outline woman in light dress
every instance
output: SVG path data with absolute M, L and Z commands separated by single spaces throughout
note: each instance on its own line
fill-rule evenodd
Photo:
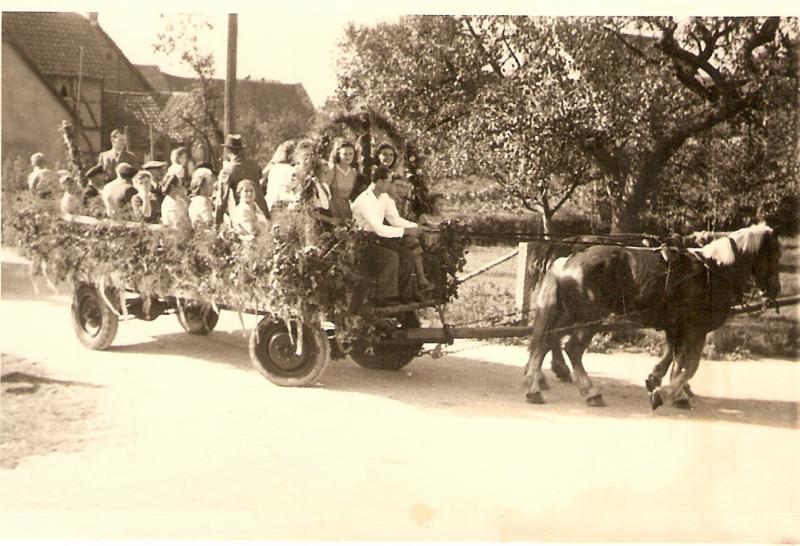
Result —
M 173 227 L 180 229 L 187 229 L 192 225 L 188 213 L 188 206 L 184 188 L 179 177 L 173 174 L 169 174 L 165 179 L 163 189 L 164 197 L 161 207 L 161 222 L 164 226 Z
M 256 191 L 254 182 L 246 179 L 239 182 L 237 186 L 237 192 L 239 201 L 231 215 L 231 221 L 234 231 L 241 236 L 250 237 L 254 237 L 264 233 L 269 226 L 267 219 L 255 203 Z
M 214 213 L 211 198 L 214 188 L 215 177 L 210 169 L 206 168 L 198 168 L 193 172 L 190 187 L 191 196 L 188 208 L 188 212 L 192 227 L 204 226 L 209 227 L 213 225 L 214 221 Z
M 331 194 L 330 207 L 331 216 L 342 221 L 348 221 L 352 219 L 352 214 L 350 206 L 351 201 L 356 197 L 355 193 L 356 189 L 365 186 L 365 177 L 359 173 L 353 164 L 355 157 L 355 147 L 353 143 L 342 138 L 337 138 L 334 142 L 330 158 L 330 176 L 328 182 Z

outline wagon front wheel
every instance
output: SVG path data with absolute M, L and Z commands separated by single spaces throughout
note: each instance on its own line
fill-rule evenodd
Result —
M 298 354 L 299 321 L 291 321 L 291 332 L 285 322 L 266 316 L 251 333 L 249 347 L 252 364 L 261 374 L 273 383 L 282 386 L 300 387 L 312 384 L 321 376 L 330 361 L 330 347 L 327 337 L 321 329 L 302 324 L 302 343 Z
M 79 341 L 86 347 L 93 350 L 104 350 L 110 346 L 117 332 L 118 326 L 118 317 L 103 300 L 95 286 L 88 284 L 80 284 L 75 290 L 71 310 L 72 323 Z
M 418 343 L 403 345 L 376 344 L 372 345 L 359 340 L 354 343 L 350 356 L 355 362 L 364 368 L 376 370 L 398 371 L 406 366 L 419 354 L 422 344 Z M 390 323 L 386 328 L 386 333 L 390 333 L 392 329 L 399 329 L 417 328 L 421 325 L 415 313 L 405 313 L 402 317 L 389 319 Z

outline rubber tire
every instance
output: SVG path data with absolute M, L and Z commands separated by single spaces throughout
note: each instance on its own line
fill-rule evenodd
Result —
M 330 344 L 323 330 L 303 324 L 303 347 L 300 361 L 293 363 L 284 363 L 283 367 L 274 359 L 273 355 L 288 350 L 293 358 L 296 338 L 289 336 L 285 322 L 276 320 L 271 317 L 264 317 L 250 335 L 249 350 L 252 365 L 263 376 L 276 385 L 288 387 L 303 387 L 314 383 L 322 374 L 330 362 Z M 271 354 L 269 350 L 271 342 L 275 344 Z
M 422 347 L 421 343 L 410 345 L 375 346 L 371 355 L 367 351 L 369 346 L 355 341 L 350 355 L 355 362 L 365 368 L 374 370 L 399 371 L 413 361 Z M 400 329 L 417 328 L 421 325 L 415 313 L 411 312 L 404 315 L 400 320 Z
M 199 309 L 195 302 L 184 300 L 180 300 L 183 308 L 183 314 L 178 310 L 176 315 L 180 324 L 187 333 L 194 335 L 207 335 L 213 331 L 219 320 L 219 314 L 209 306 L 207 309 L 206 319 L 189 311 L 191 309 Z
M 93 350 L 105 350 L 112 344 L 118 329 L 119 317 L 108 306 L 100 296 L 95 286 L 88 284 L 79 284 L 74 291 L 71 309 L 72 324 L 79 341 L 86 347 Z M 81 314 L 86 312 L 86 305 L 96 306 L 95 312 L 99 325 L 96 332 L 92 333 L 84 327 L 85 319 L 81 319 Z

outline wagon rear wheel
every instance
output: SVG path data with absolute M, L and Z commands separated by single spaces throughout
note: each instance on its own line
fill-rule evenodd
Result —
M 86 347 L 93 350 L 104 350 L 110 346 L 117 332 L 118 326 L 118 317 L 103 300 L 95 286 L 88 284 L 79 284 L 74 292 L 71 313 L 73 326 L 79 341 Z
M 211 308 L 210 304 L 202 302 L 190 300 L 181 300 L 180 303 L 183 312 L 176 313 L 179 323 L 187 333 L 197 335 L 207 335 L 213 331 L 219 320 L 219 314 Z
M 276 320 L 271 317 L 265 317 L 252 332 L 249 345 L 251 361 L 254 367 L 265 377 L 273 383 L 282 386 L 299 387 L 311 384 L 321 376 L 330 361 L 330 347 L 327 337 L 321 329 L 302 324 L 303 335 L 301 352 L 297 355 L 298 327 L 299 321 L 293 321 L 291 334 L 285 322 Z
M 356 341 L 350 354 L 354 361 L 364 368 L 380 370 L 398 371 L 410 363 L 419 353 L 422 347 L 421 343 L 405 345 L 393 345 L 379 344 L 371 345 L 362 341 Z M 393 329 L 419 328 L 420 324 L 419 320 L 414 312 L 404 314 L 401 318 L 392 319 L 388 326 L 389 332 Z

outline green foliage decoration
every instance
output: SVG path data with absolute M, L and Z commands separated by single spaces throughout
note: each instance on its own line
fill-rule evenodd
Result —
M 222 304 L 239 311 L 265 309 L 278 319 L 300 318 L 306 323 L 318 326 L 325 321 L 332 322 L 344 341 L 372 336 L 376 330 L 368 307 L 354 305 L 370 286 L 370 278 L 362 274 L 361 248 L 365 234 L 349 225 L 330 231 L 319 229 L 304 209 L 281 215 L 271 230 L 253 239 L 241 238 L 230 229 L 183 231 L 165 228 L 155 229 L 143 223 L 100 221 L 94 224 L 62 220 L 53 201 L 38 200 L 11 213 L 8 223 L 13 235 L 11 243 L 20 248 L 21 254 L 32 260 L 34 272 L 44 264 L 51 281 L 84 282 L 137 292 L 142 295 L 164 298 L 171 296 Z M 426 254 L 426 267 L 441 274 L 443 295 L 450 299 L 457 296 L 456 273 L 463 269 L 467 240 L 458 221 L 442 225 L 440 236 Z

